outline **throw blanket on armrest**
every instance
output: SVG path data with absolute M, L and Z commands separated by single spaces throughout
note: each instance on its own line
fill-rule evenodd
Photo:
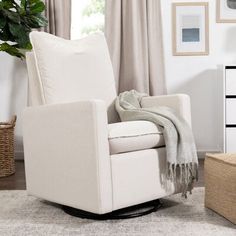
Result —
M 116 109 L 120 117 L 121 121 L 125 121 L 144 120 L 150 121 L 154 123 L 158 126 L 162 128 L 165 141 L 166 148 L 167 164 L 167 177 L 172 179 L 176 182 L 180 182 L 183 187 L 182 192 L 183 196 L 187 197 L 187 191 L 191 192 L 193 185 L 194 180 L 198 178 L 198 161 L 195 144 L 193 136 L 191 129 L 185 120 L 175 112 L 175 110 L 168 107 L 161 106 L 146 108 L 141 108 L 141 101 L 143 97 L 148 95 L 139 93 L 134 90 L 121 93 L 116 100 Z M 177 176 L 177 172 L 179 173 Z

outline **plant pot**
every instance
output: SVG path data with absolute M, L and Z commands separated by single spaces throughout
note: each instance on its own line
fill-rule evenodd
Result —
M 14 129 L 16 121 L 16 116 L 14 116 L 10 122 L 0 122 L 0 177 L 5 177 L 11 175 L 15 173 L 15 169 L 14 150 Z

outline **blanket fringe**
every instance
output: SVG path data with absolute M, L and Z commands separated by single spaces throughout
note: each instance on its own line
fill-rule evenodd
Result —
M 197 181 L 198 181 L 198 163 L 196 163 L 190 162 L 192 163 L 176 164 L 172 163 L 168 163 L 167 173 L 167 177 L 172 181 L 178 182 L 181 184 L 182 188 L 182 196 L 186 198 L 187 198 L 187 195 L 188 191 L 191 195 L 192 194 L 192 190 L 194 186 L 194 182 Z

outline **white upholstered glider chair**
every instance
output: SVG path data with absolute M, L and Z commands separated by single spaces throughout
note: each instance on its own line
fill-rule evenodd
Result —
M 64 40 L 43 32 L 34 32 L 30 34 L 33 47 L 33 52 L 27 54 L 27 63 L 29 78 L 29 98 L 30 106 L 24 111 L 23 124 L 24 147 L 27 189 L 29 194 L 73 208 L 100 215 L 167 196 L 180 191 L 181 190 L 165 177 L 166 169 L 166 155 L 165 144 L 162 133 L 153 123 L 146 121 L 119 122 L 114 106 L 114 101 L 117 97 L 115 86 L 114 76 L 106 42 L 104 36 L 98 34 L 74 41 Z M 190 100 L 188 95 L 174 95 L 147 97 L 142 99 L 142 107 L 148 107 L 161 105 L 172 107 L 191 124 L 190 107 Z

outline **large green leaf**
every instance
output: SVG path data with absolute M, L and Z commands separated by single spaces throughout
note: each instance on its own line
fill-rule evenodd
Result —
M 20 48 L 26 48 L 29 42 L 29 33 L 23 25 L 9 23 L 9 29 L 12 35 L 15 36 L 15 40 L 18 44 Z
M 10 55 L 15 56 L 22 59 L 25 57 L 24 54 L 19 51 L 19 49 L 17 49 L 14 45 L 10 45 L 7 43 L 4 43 L 0 44 L 0 51 L 3 51 L 9 54 Z
M 40 28 L 40 25 L 39 27 L 38 22 L 33 19 L 32 18 L 31 16 L 27 15 L 23 18 L 22 19 L 23 23 L 24 22 L 25 27 L 29 28 L 27 29 L 36 28 Z
M 20 21 L 20 16 L 17 12 L 11 11 L 3 10 L 3 14 L 11 21 L 15 23 L 18 23 L 19 25 Z
M 43 2 L 37 2 L 37 3 L 30 5 L 30 12 L 31 14 L 35 14 L 43 12 L 45 10 L 45 6 Z
M 3 29 L 5 27 L 6 23 L 6 18 L 4 16 L 0 15 L 0 29 Z
M 34 16 L 36 15 L 27 15 L 21 19 L 24 21 L 26 27 L 31 28 L 38 28 L 45 27 L 47 24 L 47 20 L 44 16 L 38 15 Z
M 16 37 L 22 37 L 25 33 L 25 27 L 23 25 L 12 23 L 8 23 L 11 34 Z
M 6 33 L 6 31 L 2 31 L 2 33 L 0 30 L 0 40 L 3 41 L 9 41 L 9 34 Z
M 35 23 L 36 21 L 39 27 L 38 28 L 46 26 L 47 24 L 48 23 L 46 18 L 42 16 L 39 15 L 35 16 L 31 16 L 31 18 Z
M 24 46 L 26 47 L 22 48 L 19 44 L 15 44 L 14 46 L 19 49 L 20 48 L 21 48 L 25 50 L 31 50 L 32 48 L 32 43 L 31 45 L 30 41 Z
M 26 9 L 26 4 L 27 0 L 21 0 L 21 7 L 25 9 Z
M 0 51 L 5 51 L 11 55 L 23 58 L 23 54 L 18 49 L 26 49 L 28 50 L 33 49 L 29 39 L 29 34 L 33 28 L 39 28 L 47 26 L 47 20 L 42 12 L 45 10 L 45 5 L 42 0 L 0 0 L 0 40 L 6 43 L 0 44 Z M 11 45 L 7 43 L 9 41 L 15 44 Z
M 0 40 L 3 41 L 9 41 L 14 42 L 15 40 L 15 38 L 10 32 L 8 25 L 6 24 L 4 28 L 0 31 Z
M 31 45 L 30 41 L 25 45 L 24 49 L 31 50 L 32 50 L 32 43 Z
M 13 3 L 14 1 L 9 0 L 11 1 L 8 0 L 2 0 L 0 3 L 0 9 L 4 9 L 3 8 L 7 10 L 8 10 L 14 7 Z

